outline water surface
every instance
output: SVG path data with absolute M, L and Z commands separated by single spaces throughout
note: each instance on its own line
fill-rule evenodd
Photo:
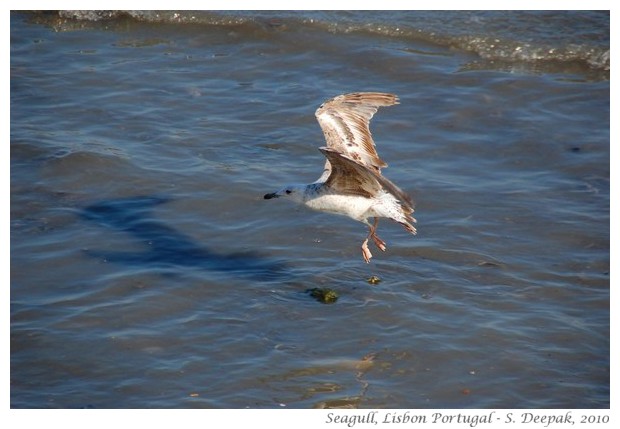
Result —
M 609 14 L 604 12 L 427 12 L 255 12 L 12 13 L 11 22 L 11 406 L 15 408 L 324 408 L 609 408 Z M 367 232 L 363 224 L 261 197 L 289 182 L 312 182 L 320 175 L 324 160 L 317 148 L 325 143 L 313 112 L 327 98 L 351 91 L 385 91 L 400 95 L 401 104 L 380 110 L 372 124 L 380 156 L 390 164 L 383 172 L 415 199 L 418 236 L 412 237 L 395 224 L 383 220 L 378 230 L 389 248 L 365 264 L 358 249 Z M 306 292 L 316 287 L 333 289 L 340 296 L 335 304 L 321 304 Z

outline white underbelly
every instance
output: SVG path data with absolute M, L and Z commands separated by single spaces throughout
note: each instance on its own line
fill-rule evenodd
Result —
M 371 208 L 375 202 L 370 199 L 358 196 L 349 196 L 324 194 L 308 200 L 304 203 L 309 207 L 315 210 L 348 216 L 359 221 L 361 221 L 373 215 Z

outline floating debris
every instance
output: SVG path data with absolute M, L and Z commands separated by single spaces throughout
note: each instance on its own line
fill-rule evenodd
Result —
M 368 283 L 372 285 L 375 285 L 381 282 L 381 279 L 377 276 L 373 275 L 367 279 Z
M 312 288 L 305 291 L 318 301 L 325 304 L 331 304 L 336 302 L 339 296 L 334 290 L 327 288 Z

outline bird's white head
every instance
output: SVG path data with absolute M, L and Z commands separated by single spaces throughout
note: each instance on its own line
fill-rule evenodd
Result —
M 276 192 L 264 195 L 264 199 L 270 199 L 274 198 L 285 197 L 294 201 L 298 203 L 304 203 L 304 196 L 306 192 L 307 185 L 296 185 L 289 185 Z

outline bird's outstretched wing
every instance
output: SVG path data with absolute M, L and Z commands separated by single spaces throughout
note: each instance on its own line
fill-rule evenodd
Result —
M 383 189 L 393 195 L 400 203 L 403 212 L 409 221 L 416 222 L 409 216 L 414 211 L 410 197 L 397 186 L 388 179 L 345 155 L 327 147 L 323 147 L 319 150 L 324 154 L 331 165 L 332 171 L 325 183 L 325 186 L 332 188 L 339 194 L 348 195 L 355 195 L 370 198 L 376 196 Z
M 380 107 L 398 104 L 398 97 L 393 94 L 374 92 L 358 92 L 337 96 L 323 103 L 317 110 L 315 115 L 323 131 L 329 149 L 342 154 L 380 175 L 381 168 L 388 166 L 377 154 L 369 126 L 370 120 Z M 325 170 L 319 181 L 325 181 L 330 174 L 331 168 L 328 160 L 325 166 Z

